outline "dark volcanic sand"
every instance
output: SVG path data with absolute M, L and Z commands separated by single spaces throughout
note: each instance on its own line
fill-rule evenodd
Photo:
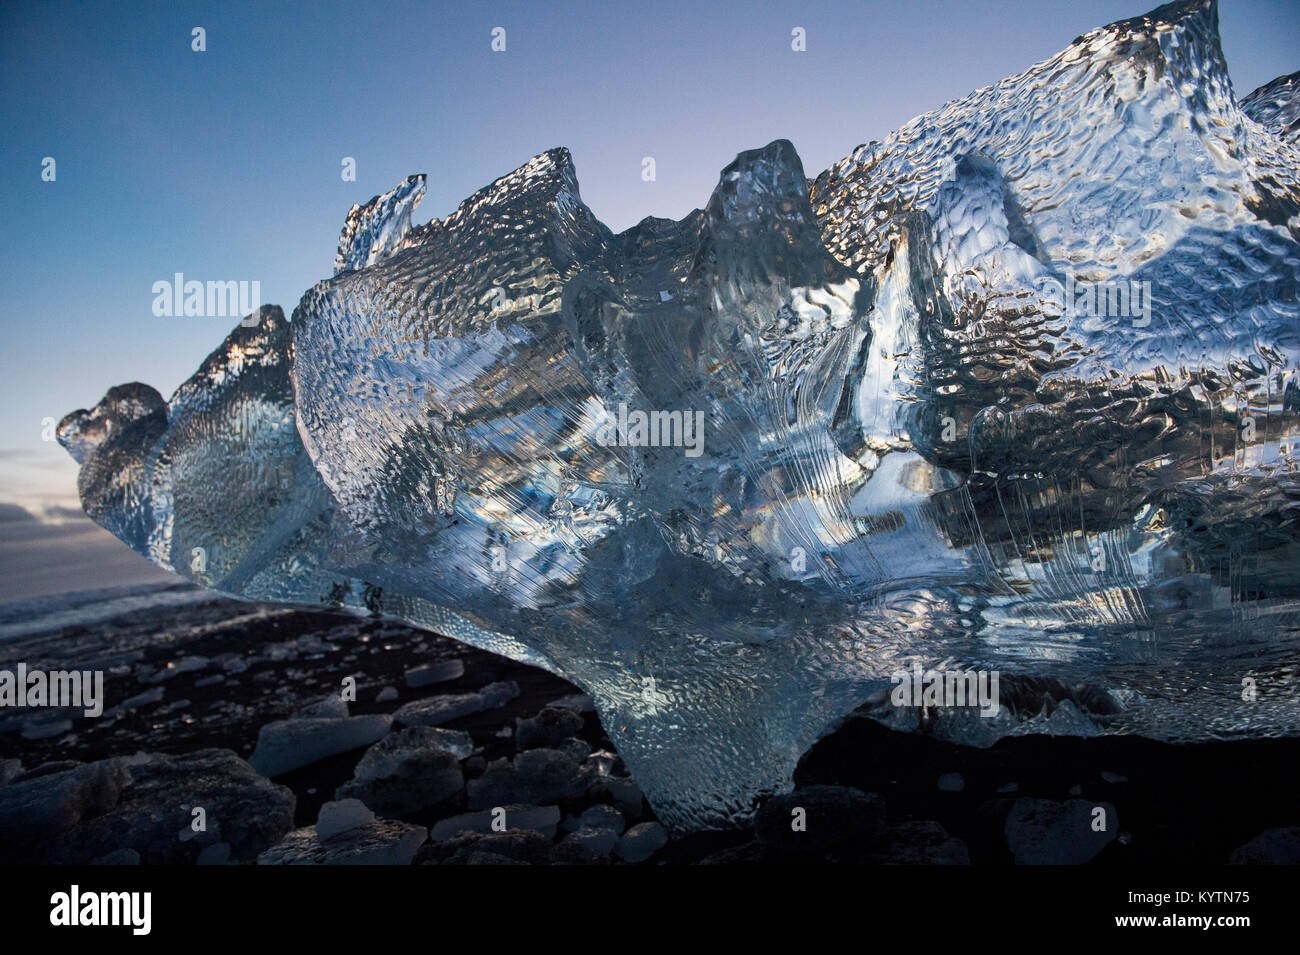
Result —
M 854 717 L 805 755 L 796 774 L 796 795 L 768 807 L 758 829 L 699 833 L 674 840 L 650 857 L 650 862 L 814 863 L 824 861 L 1010 864 L 1008 817 L 1022 816 L 1032 798 L 1073 805 L 1072 800 L 1109 807 L 1111 832 L 1084 854 L 1089 864 L 1220 863 L 1263 831 L 1300 825 L 1300 806 L 1286 781 L 1300 753 L 1300 740 L 1269 740 L 1175 746 L 1134 738 L 1021 737 L 982 750 L 892 731 L 867 718 Z M 30 778 L 55 771 L 54 761 L 90 762 L 142 752 L 180 754 L 216 747 L 249 758 L 261 727 L 338 692 L 345 676 L 356 677 L 357 697 L 350 714 L 392 713 L 411 700 L 471 691 L 497 681 L 515 681 L 521 693 L 507 704 L 442 724 L 470 734 L 484 762 L 516 756 L 515 721 L 536 716 L 544 706 L 582 691 L 560 678 L 439 636 L 382 620 L 213 599 L 187 606 L 143 610 L 100 623 L 0 642 L 0 668 L 104 669 L 106 715 L 99 719 L 35 710 L 0 710 L 0 759 L 19 759 Z M 275 777 L 296 796 L 293 826 L 309 827 L 366 751 L 363 747 Z M 552 851 L 535 838 L 525 846 L 487 837 L 473 861 L 607 861 L 607 857 Z M 407 688 L 404 673 L 425 663 L 463 660 L 464 676 L 417 689 Z M 807 802 L 810 828 L 840 826 L 843 838 L 812 841 L 787 832 L 791 806 Z M 466 810 L 464 789 L 458 795 L 402 819 L 425 827 Z M 617 749 L 593 712 L 586 711 L 578 735 L 592 751 Z M 1294 839 L 1275 833 L 1243 861 L 1294 854 Z M 568 817 L 611 798 L 598 785 L 560 807 Z M 1079 861 L 1065 845 L 1079 834 L 1048 831 L 1047 855 L 1061 842 L 1061 861 Z M 36 723 L 70 717 L 72 728 L 41 738 Z M 123 701 L 161 686 L 163 698 L 120 711 Z M 648 804 L 624 813 L 628 825 L 655 821 Z M 444 861 L 429 842 L 415 861 Z M 205 665 L 172 673 L 178 662 L 201 657 Z M 467 779 L 482 773 L 482 761 L 464 762 Z M 390 685 L 399 698 L 378 704 L 377 695 Z M 851 787 L 873 795 L 868 806 L 857 792 L 815 786 Z M 0 822 L 4 814 L 4 786 L 0 786 Z

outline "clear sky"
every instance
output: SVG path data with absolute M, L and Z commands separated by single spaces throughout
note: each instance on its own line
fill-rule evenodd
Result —
M 96 402 L 113 384 L 141 379 L 168 395 L 226 335 L 232 320 L 154 317 L 152 284 L 182 271 L 191 280 L 259 280 L 263 300 L 291 310 L 307 287 L 328 274 L 346 210 L 416 172 L 428 173 L 428 193 L 416 220 L 445 215 L 471 192 L 553 145 L 570 146 L 587 205 L 618 231 L 651 214 L 676 218 L 705 203 L 719 172 L 739 151 L 785 137 L 795 144 L 810 175 L 915 116 L 1048 57 L 1091 28 L 1148 10 L 1155 0 L 991 0 L 987 2 L 732 2 L 728 0 L 482 3 L 17 3 L 0 6 L 0 172 L 8 227 L 0 231 L 0 499 L 35 511 L 75 501 L 75 469 L 60 447 L 41 441 L 41 421 Z M 1293 0 L 1222 0 L 1220 18 L 1225 52 L 1239 95 L 1300 66 L 1300 4 Z M 791 29 L 806 29 L 807 52 L 791 51 Z M 343 156 L 357 159 L 357 181 L 341 179 Z M 206 29 L 206 52 L 191 51 L 191 29 Z M 491 51 L 491 30 L 506 28 L 506 52 Z M 656 158 L 657 180 L 643 182 L 643 156 Z M 41 162 L 56 159 L 57 181 L 42 182 Z

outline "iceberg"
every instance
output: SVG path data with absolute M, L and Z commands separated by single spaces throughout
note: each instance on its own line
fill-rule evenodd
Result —
M 124 385 L 60 422 L 58 438 L 80 463 L 79 490 L 88 515 L 156 564 L 225 595 L 385 614 L 562 675 L 583 688 L 662 821 L 677 831 L 740 824 L 766 794 L 787 790 L 799 756 L 851 711 L 978 746 L 1015 733 L 1138 733 L 1167 741 L 1287 735 L 1300 731 L 1300 488 L 1296 470 L 1300 415 L 1300 167 L 1293 75 L 1237 101 L 1220 48 L 1214 2 L 1191 0 L 1092 31 L 1049 60 L 916 119 L 809 180 L 788 141 L 738 154 L 701 210 L 612 234 L 583 203 L 569 151 L 554 148 L 474 194 L 446 219 L 411 224 L 426 181 L 417 175 L 348 214 L 333 275 L 306 292 L 290 319 L 268 306 L 240 324 L 169 401 L 143 384 Z M 945 668 L 1001 674 L 1000 705 L 890 706 L 899 675 Z M 1016 686 L 1051 687 L 1052 707 Z

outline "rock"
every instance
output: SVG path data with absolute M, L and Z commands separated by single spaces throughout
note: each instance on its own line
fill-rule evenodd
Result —
M 890 827 L 886 834 L 887 849 L 883 852 L 880 861 L 890 864 L 919 865 L 970 865 L 969 850 L 962 840 L 950 836 L 939 823 L 932 821 L 914 821 L 901 823 Z
M 349 708 L 347 703 L 340 695 L 332 694 L 310 704 L 296 712 L 290 719 L 344 718 L 349 716 Z
M 541 833 L 548 839 L 554 838 L 561 814 L 557 806 L 536 806 L 512 804 L 500 807 L 504 810 L 504 831 L 528 830 Z M 463 832 L 475 832 L 484 833 L 493 832 L 493 823 L 503 816 L 490 810 L 462 814 L 441 820 L 431 829 L 430 838 L 435 841 L 450 839 Z
M 557 748 L 581 764 L 585 760 L 591 749 L 590 745 L 586 741 L 579 737 L 571 737 L 558 744 Z
M 92 860 L 89 864 L 97 866 L 131 866 L 140 865 L 141 861 L 139 853 L 129 848 L 123 848 L 107 853 Z
M 546 864 L 551 861 L 552 847 L 549 839 L 538 832 L 527 830 L 515 830 L 503 832 L 462 832 L 444 841 L 430 843 L 421 855 L 421 861 L 449 865 L 504 864 Z
M 1017 797 L 1013 796 L 1000 796 L 983 802 L 976 811 L 975 820 L 980 830 L 991 834 L 995 833 L 1005 835 L 1006 821 L 1015 805 Z
M 575 761 L 564 753 L 550 749 L 533 749 L 518 754 L 513 761 L 499 759 L 489 764 L 481 776 L 467 782 L 468 808 L 479 809 L 515 802 L 546 804 L 577 799 L 582 796 L 591 780 Z
M 442 864 L 488 865 L 492 866 L 515 865 L 529 865 L 529 863 L 496 853 L 479 851 L 472 851 L 466 856 L 459 856 Z
M 399 692 L 395 687 L 389 686 L 385 686 L 376 697 L 376 703 L 384 703 L 393 701 L 399 699 Z
M 551 846 L 551 865 L 597 865 L 609 863 L 610 857 L 598 855 L 586 846 L 579 843 L 561 842 Z
M 942 775 L 938 778 L 937 785 L 941 791 L 954 792 L 959 792 L 963 790 L 965 786 L 965 782 L 964 778 L 960 773 L 950 772 Z
M 643 862 L 668 843 L 668 834 L 662 825 L 656 822 L 645 822 L 633 826 L 618 840 L 615 851 L 618 857 L 624 861 L 633 864 Z
M 538 748 L 557 748 L 561 742 L 581 731 L 583 724 L 582 716 L 569 709 L 554 707 L 545 707 L 536 716 L 526 719 L 517 719 L 515 734 L 517 749 L 524 750 Z M 584 751 L 578 758 L 586 757 L 585 743 Z
M 619 842 L 619 834 L 610 829 L 584 828 L 568 834 L 563 838 L 565 843 L 580 845 L 587 849 L 597 856 L 609 856 Z
M 298 719 L 278 721 L 263 726 L 259 734 L 256 747 L 248 762 L 259 772 L 268 777 L 273 777 L 316 762 L 321 759 L 374 743 L 389 731 L 394 718 L 382 714 L 354 717 Z
M 336 865 L 409 865 L 427 839 L 425 828 L 398 821 L 376 820 L 365 825 L 334 834 L 329 840 L 321 840 L 314 827 L 305 827 L 289 833 L 281 842 L 260 854 L 256 860 L 262 865 L 290 865 L 313 864 Z
M 520 695 L 520 689 L 515 681 L 503 681 L 491 683 L 483 687 L 479 692 L 485 702 L 485 708 L 491 709 L 503 706 Z
M 353 777 L 336 791 L 337 799 L 354 798 L 386 817 L 409 815 L 449 799 L 464 788 L 464 779 L 460 763 L 461 754 L 467 755 L 472 745 L 467 734 L 430 727 L 416 726 L 394 731 L 368 750 L 355 768 Z
M 358 799 L 347 798 L 323 804 L 320 810 L 315 828 L 317 836 L 321 841 L 327 841 L 338 835 L 373 823 L 376 818 L 375 813 Z
M 762 844 L 776 848 L 820 853 L 840 843 L 871 843 L 883 833 L 885 826 L 885 805 L 882 797 L 847 787 L 815 785 L 791 793 L 770 797 L 759 809 L 755 818 L 755 836 Z M 802 808 L 802 830 L 794 827 L 801 817 L 795 812 Z
M 1117 784 L 1126 783 L 1128 780 L 1126 776 L 1108 771 L 1103 771 L 1099 774 L 1106 783 Z
M 751 841 L 740 845 L 718 851 L 699 860 L 694 864 L 701 865 L 756 865 L 768 862 L 774 852 L 756 841 Z
M 1096 804 L 1083 800 L 1072 800 L 1062 803 L 1036 798 L 1025 797 L 1016 801 L 1006 819 L 1005 828 L 1007 843 L 1018 865 L 1077 865 L 1089 861 L 1114 839 L 1119 827 L 1115 808 L 1107 803 Z M 1106 830 L 1099 832 L 1092 830 L 1093 812 L 1095 805 L 1106 811 Z
M 579 824 L 576 828 L 610 829 L 614 831 L 616 835 L 621 835 L 624 831 L 626 824 L 624 816 L 610 805 L 599 804 L 586 809 L 578 819 Z
M 28 860 L 39 856 L 55 838 L 71 829 L 84 818 L 102 814 L 117 804 L 122 790 L 132 778 L 123 759 L 112 758 L 42 775 L 29 776 L 0 788 L 0 857 L 9 862 Z
M 125 760 L 130 778 L 113 806 L 91 818 L 84 818 L 55 842 L 50 855 L 51 862 L 80 864 L 124 847 L 137 851 L 144 865 L 192 864 L 208 846 L 224 842 L 230 846 L 230 857 L 246 863 L 291 830 L 296 799 L 289 788 L 271 783 L 230 750 L 208 749 L 177 756 L 162 754 L 138 754 Z M 199 818 L 205 823 L 201 832 L 193 828 Z
M 423 665 L 407 671 L 404 676 L 407 686 L 411 688 L 417 688 L 458 679 L 464 675 L 464 663 L 459 658 L 445 661 Z
M 196 865 L 229 865 L 231 846 L 227 843 L 222 842 L 206 846 L 200 853 L 196 861 Z
M 1300 865 L 1300 827 L 1287 827 L 1266 830 L 1244 845 L 1235 850 L 1229 857 L 1229 865 Z
M 20 759 L 0 759 L 0 785 L 4 785 L 16 779 L 23 774 L 23 767 Z
M 601 780 L 604 792 L 609 795 L 616 809 L 629 821 L 634 821 L 642 818 L 644 797 L 639 788 L 633 780 L 627 777 L 606 777 Z

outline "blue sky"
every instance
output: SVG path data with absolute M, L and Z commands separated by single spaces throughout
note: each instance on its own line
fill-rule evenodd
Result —
M 56 444 L 41 441 L 41 421 L 96 402 L 109 386 L 131 380 L 147 381 L 167 396 L 227 334 L 230 319 L 154 317 L 152 284 L 180 272 L 198 280 L 258 280 L 264 301 L 292 309 L 308 286 L 328 274 L 346 210 L 415 172 L 429 173 L 428 193 L 416 219 L 444 216 L 471 192 L 551 146 L 571 147 L 585 201 L 616 231 L 652 214 L 677 218 L 706 201 L 720 171 L 739 151 L 785 137 L 796 145 L 809 175 L 916 115 L 1048 57 L 1094 26 L 1146 11 L 1149 0 L 1081 2 L 735 2 L 533 3 L 135 3 L 104 5 L 8 2 L 0 12 L 0 123 L 6 141 L 0 159 L 9 227 L 0 232 L 0 404 L 0 498 L 35 509 L 75 500 L 75 467 Z M 1300 5 L 1293 0 L 1224 0 L 1219 11 L 1225 52 L 1239 95 L 1300 66 Z M 343 182 L 339 172 L 345 155 L 357 159 L 357 182 Z M 507 28 L 507 52 L 489 49 L 494 26 Z M 641 158 L 656 157 L 657 181 L 641 181 Z M 807 31 L 807 53 L 790 51 L 794 26 Z M 207 51 L 191 51 L 191 28 L 205 27 Z M 57 181 L 41 182 L 41 160 L 57 160 Z

